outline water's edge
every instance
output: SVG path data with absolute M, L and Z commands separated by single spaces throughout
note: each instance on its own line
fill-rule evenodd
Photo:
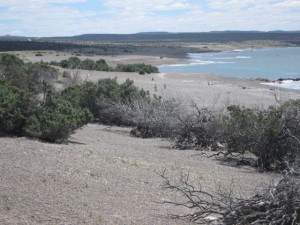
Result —
M 206 74 L 213 74 L 224 77 L 230 77 L 256 79 L 265 85 L 266 85 L 291 89 L 300 89 L 300 64 L 298 63 L 300 60 L 300 47 L 286 47 L 282 48 L 249 49 L 238 49 L 231 51 L 226 51 L 215 53 L 191 53 L 186 56 L 189 58 L 190 64 L 161 65 L 159 68 L 162 73 L 178 73 L 193 74 L 197 73 Z

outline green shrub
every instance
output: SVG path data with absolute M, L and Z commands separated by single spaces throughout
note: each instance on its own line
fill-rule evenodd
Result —
M 143 74 L 148 73 L 146 74 L 155 73 L 159 73 L 159 71 L 157 67 L 150 65 L 144 64 L 144 63 L 142 64 L 130 64 L 126 65 L 122 64 L 118 64 L 115 69 L 115 71 L 124 72 L 137 72 L 141 74 Z
M 300 134 L 299 130 L 300 122 L 300 100 L 292 100 L 287 102 L 278 108 L 271 107 L 266 111 L 257 111 L 250 109 L 244 109 L 237 106 L 232 106 L 228 108 L 230 116 L 224 119 L 224 128 L 222 134 L 223 140 L 228 146 L 228 151 L 243 153 L 246 151 L 253 153 L 257 158 L 257 165 L 264 170 L 281 170 L 286 169 L 288 165 L 299 161 L 300 153 Z
M 70 57 L 68 60 L 68 67 L 66 68 L 74 69 L 79 68 L 81 63 L 81 60 L 77 57 Z
M 95 70 L 96 66 L 96 65 L 95 61 L 94 61 L 90 59 L 86 59 L 82 61 L 81 60 L 80 67 L 81 69 L 90 70 Z
M 95 63 L 95 69 L 93 70 L 100 71 L 110 71 L 114 70 L 110 67 L 108 65 L 105 60 L 101 59 L 99 61 L 98 59 Z
M 228 107 L 229 116 L 225 117 L 222 132 L 222 136 L 227 144 L 228 150 L 230 152 L 237 152 L 242 154 L 246 151 L 254 151 L 256 146 L 256 142 L 262 134 L 263 130 L 262 118 L 263 114 L 258 111 L 251 109 L 246 108 L 242 108 L 239 106 L 234 105 Z
M 13 67 L 18 66 L 16 67 L 24 66 L 25 64 L 21 59 L 14 55 L 13 54 L 1 53 L 0 56 L 0 68 L 2 68 L 6 69 L 8 67 Z
M 150 99 L 149 93 L 143 90 L 138 88 L 134 85 L 133 81 L 127 80 L 123 84 L 118 84 L 117 79 L 109 79 L 100 79 L 97 83 L 87 82 L 81 85 L 73 86 L 63 91 L 62 94 L 63 98 L 72 103 L 76 107 L 87 108 L 93 114 L 94 118 L 101 122 L 106 123 L 119 124 L 110 113 L 107 113 L 109 107 L 111 107 L 116 103 L 129 104 L 134 99 Z
M 38 138 L 47 141 L 52 142 L 61 141 L 67 139 L 74 131 L 88 122 L 92 119 L 91 113 L 86 109 L 76 108 L 69 102 L 63 99 L 58 95 L 48 93 L 46 99 L 46 100 L 36 112 L 35 114 L 28 118 L 26 123 L 25 130 L 25 134 L 30 137 Z
M 27 92 L 32 92 L 30 93 L 38 94 L 42 92 L 43 88 L 43 83 L 45 82 L 49 84 L 52 84 L 59 74 L 58 70 L 55 69 L 42 62 L 34 63 L 25 63 L 20 59 L 14 55 L 6 54 L 0 54 L 0 69 L 3 79 L 10 82 L 13 85 Z
M 66 60 L 62 60 L 59 62 L 57 62 L 53 61 L 49 63 L 52 65 L 59 66 L 63 68 L 74 69 L 95 70 L 98 71 L 111 71 L 112 69 L 106 62 L 105 60 L 101 59 L 100 59 L 96 61 L 89 59 L 81 60 L 77 57 L 71 57 Z
M 50 62 L 51 65 L 59 66 L 63 68 L 76 69 L 92 70 L 101 71 L 108 71 L 129 72 L 138 72 L 139 74 L 143 74 L 148 73 L 146 74 L 155 73 L 159 73 L 159 71 L 157 67 L 150 65 L 144 64 L 130 64 L 126 65 L 122 64 L 118 64 L 115 68 L 110 67 L 104 59 L 100 59 L 96 61 L 89 59 L 81 60 L 77 57 L 71 57 L 67 60 L 63 60 L 59 62 L 55 62 L 55 61 Z
M 35 103 L 31 99 L 29 94 L 13 86 L 4 80 L 0 80 L 0 134 L 9 134 L 20 135 L 25 124 L 26 117 L 27 118 L 35 108 Z

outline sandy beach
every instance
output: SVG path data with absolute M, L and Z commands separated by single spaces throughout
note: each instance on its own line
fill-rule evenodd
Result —
M 171 225 L 192 224 L 185 221 L 171 219 L 166 215 L 189 212 L 184 209 L 162 204 L 163 200 L 174 201 L 184 200 L 177 193 L 163 189 L 163 180 L 156 174 L 165 170 L 171 180 L 177 180 L 181 173 L 190 174 L 191 182 L 196 185 L 200 185 L 206 190 L 214 190 L 220 184 L 226 187 L 234 181 L 238 195 L 245 196 L 251 196 L 255 188 L 276 180 L 280 177 L 274 174 L 260 173 L 254 169 L 246 166 L 238 168 L 223 163 L 213 158 L 209 159 L 199 152 L 192 150 L 180 151 L 172 148 L 172 143 L 163 139 L 141 139 L 130 136 L 130 128 L 110 127 L 97 124 L 88 124 L 70 137 L 68 144 L 51 144 L 25 138 L 0 137 L 0 224 L 10 225 L 19 224 L 45 224 L 49 225 L 64 224 L 147 225 Z M 134 73 L 103 72 L 78 70 L 82 80 L 96 81 L 103 78 L 117 78 L 121 83 L 127 79 L 132 79 L 136 85 L 165 98 L 175 98 L 183 104 L 188 106 L 195 103 L 199 106 L 219 110 L 231 104 L 237 104 L 249 107 L 257 107 L 264 108 L 291 99 L 300 98 L 300 91 L 275 88 L 263 85 L 256 81 L 221 77 L 210 74 L 160 74 L 141 75 Z M 187 62 L 186 59 L 152 56 L 122 55 L 112 57 L 92 56 L 93 59 L 104 58 L 111 66 L 120 63 L 148 63 L 156 65 Z M 68 53 L 45 52 L 43 57 L 37 57 L 34 52 L 18 52 L 20 56 L 32 61 L 50 61 L 54 59 L 59 60 L 69 57 Z M 80 56 L 83 60 L 87 56 Z
M 210 74 L 155 74 L 145 75 L 122 73 L 113 73 L 79 70 L 80 74 L 83 80 L 88 80 L 95 81 L 102 78 L 112 78 L 116 77 L 121 83 L 127 79 L 133 80 L 136 85 L 149 91 L 153 94 L 161 95 L 163 97 L 167 99 L 174 98 L 186 105 L 190 105 L 195 103 L 200 107 L 221 109 L 229 105 L 236 104 L 249 107 L 265 108 L 271 105 L 278 104 L 278 101 L 283 102 L 289 99 L 296 99 L 300 97 L 300 91 L 280 88 L 276 88 L 261 84 L 257 81 L 246 79 L 230 78 L 226 78 Z

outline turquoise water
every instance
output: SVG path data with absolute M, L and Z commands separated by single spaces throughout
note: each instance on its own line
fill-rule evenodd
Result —
M 281 78 L 300 78 L 300 48 L 295 47 L 291 48 L 280 48 L 258 49 L 252 49 L 228 51 L 216 53 L 209 53 L 189 54 L 189 57 L 192 63 L 188 64 L 161 66 L 159 68 L 161 73 L 211 73 L 223 76 L 243 78 L 267 78 L 273 80 Z

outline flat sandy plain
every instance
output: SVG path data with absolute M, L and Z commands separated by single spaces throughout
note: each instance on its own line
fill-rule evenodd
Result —
M 4 137 L 0 139 L 0 224 L 8 225 L 21 224 L 66 224 L 151 225 L 155 224 L 159 225 L 191 224 L 185 221 L 172 219 L 167 216 L 173 213 L 187 213 L 185 209 L 173 207 L 162 203 L 164 201 L 178 201 L 183 200 L 179 194 L 163 189 L 163 180 L 156 174 L 165 170 L 168 177 L 175 181 L 179 179 L 181 173 L 190 175 L 191 182 L 196 185 L 201 185 L 203 189 L 213 191 L 220 184 L 226 187 L 234 181 L 238 195 L 245 196 L 252 195 L 256 187 L 278 180 L 277 174 L 259 173 L 254 169 L 249 167 L 232 167 L 212 158 L 208 159 L 199 152 L 192 150 L 179 151 L 172 148 L 172 143 L 163 139 L 141 139 L 130 136 L 130 128 L 111 127 L 95 124 L 89 124 L 74 133 L 67 144 L 51 144 L 25 138 Z M 137 74 L 97 72 L 80 70 L 79 73 L 83 80 L 95 80 L 107 77 L 117 77 L 120 83 L 130 77 L 138 86 L 167 98 L 175 98 L 187 105 L 195 103 L 202 107 L 214 107 L 219 110 L 230 104 L 239 104 L 252 107 L 263 107 L 292 98 L 300 98 L 300 93 L 296 91 L 275 89 L 262 85 L 255 81 L 232 78 L 224 78 L 208 74 L 154 74 L 141 76 Z M 111 65 L 119 63 L 134 63 L 138 62 L 151 63 L 156 65 L 184 63 L 187 59 L 173 58 L 162 58 L 155 56 L 122 55 L 111 57 L 92 56 L 96 59 L 103 58 Z M 50 61 L 55 59 L 59 60 L 69 57 L 68 53 L 45 52 L 43 57 L 36 57 L 34 52 L 18 52 L 20 56 L 32 61 Z

